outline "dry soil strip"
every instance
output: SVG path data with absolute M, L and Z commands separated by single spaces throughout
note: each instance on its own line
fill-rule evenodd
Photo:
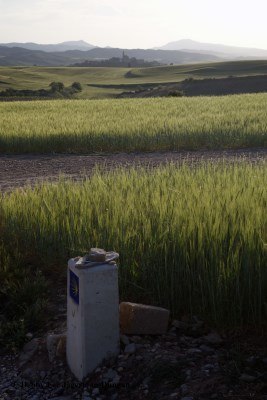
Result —
M 27 185 L 33 185 L 38 182 L 45 180 L 54 180 L 58 179 L 59 175 L 63 174 L 73 179 L 80 179 L 85 175 L 90 175 L 96 165 L 101 166 L 108 170 L 119 166 L 128 167 L 140 165 L 147 167 L 155 167 L 161 164 L 172 162 L 180 164 L 184 162 L 194 164 L 203 161 L 211 161 L 216 162 L 223 159 L 229 162 L 237 162 L 245 159 L 250 162 L 256 163 L 267 159 L 267 148 L 258 148 L 254 149 L 247 149 L 216 151 L 190 151 L 168 152 L 138 153 L 126 153 L 98 155 L 72 155 L 68 154 L 44 155 L 0 155 L 0 191 L 3 192 Z

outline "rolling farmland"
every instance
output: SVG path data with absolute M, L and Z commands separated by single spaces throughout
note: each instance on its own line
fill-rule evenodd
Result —
M 262 75 L 267 74 L 267 60 L 263 61 L 245 61 L 195 64 L 167 66 L 150 68 L 108 68 L 48 67 L 0 67 L 0 90 L 4 90 L 8 88 L 21 89 L 38 89 L 42 88 L 47 89 L 49 85 L 52 81 L 61 81 L 68 87 L 73 81 L 79 81 L 83 86 L 83 91 L 77 98 L 89 98 L 93 99 L 113 97 L 121 93 L 125 90 L 133 90 L 141 86 L 150 86 L 168 83 L 180 82 L 189 78 L 199 79 L 210 78 L 226 78 L 230 76 L 236 77 Z
M 72 100 L 22 101 L 0 102 L 0 250 L 1 305 L 0 340 L 8 336 L 13 344 L 22 343 L 28 330 L 41 327 L 48 299 L 48 287 L 52 281 L 64 278 L 66 258 L 84 253 L 90 247 L 98 246 L 116 250 L 121 254 L 120 287 L 122 298 L 169 307 L 174 315 L 197 314 L 218 328 L 255 326 L 260 329 L 266 326 L 267 279 L 266 272 L 266 195 L 267 93 L 224 96 L 112 99 L 123 91 L 180 81 L 190 78 L 198 79 L 262 75 L 267 74 L 267 63 L 262 61 L 242 62 L 138 69 L 108 68 L 46 68 L 28 67 L 0 68 L 0 88 L 31 89 L 48 88 L 51 81 L 61 81 L 67 86 L 76 81 L 82 82 L 83 90 Z M 71 179 L 59 175 L 65 172 Z M 25 186 L 28 180 L 31 186 Z

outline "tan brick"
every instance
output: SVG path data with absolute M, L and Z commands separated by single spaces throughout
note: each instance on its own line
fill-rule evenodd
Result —
M 146 305 L 127 302 L 121 302 L 120 305 L 120 326 L 122 333 L 127 334 L 132 334 L 139 335 L 143 334 L 152 335 L 160 335 L 166 333 L 168 326 L 169 317 L 170 313 L 169 310 L 163 308 Z

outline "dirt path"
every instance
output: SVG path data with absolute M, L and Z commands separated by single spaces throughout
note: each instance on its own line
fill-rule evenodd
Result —
M 256 149 L 228 150 L 222 151 L 191 151 L 152 153 L 124 153 L 105 155 L 71 155 L 67 154 L 53 155 L 0 155 L 0 191 L 4 192 L 18 187 L 22 187 L 28 184 L 32 185 L 42 180 L 46 180 L 57 179 L 60 174 L 63 174 L 74 179 L 78 179 L 84 175 L 89 175 L 97 164 L 109 169 L 119 166 L 129 167 L 135 165 L 149 166 L 153 167 L 162 164 L 170 162 L 175 162 L 179 164 L 185 161 L 189 163 L 198 163 L 202 161 L 218 161 L 224 159 L 230 162 L 236 162 L 245 159 L 255 163 L 267 159 L 267 148 L 258 148 Z

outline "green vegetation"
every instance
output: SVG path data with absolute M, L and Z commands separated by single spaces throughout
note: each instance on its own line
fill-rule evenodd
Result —
M 62 180 L 57 184 L 47 183 L 0 196 L 0 344 L 7 343 L 12 347 L 22 343 L 27 332 L 41 327 L 48 298 L 48 287 L 54 289 L 52 283 L 64 278 L 67 259 L 82 253 L 90 247 L 99 246 L 120 252 L 120 282 L 121 298 L 170 307 L 174 316 L 192 312 L 218 326 L 231 327 L 254 325 L 261 328 L 266 323 L 267 309 L 267 281 L 266 258 L 267 227 L 266 212 L 266 161 L 253 166 L 242 162 L 237 165 L 224 164 L 176 167 L 172 165 L 147 171 L 143 169 L 118 170 L 108 173 L 96 171 L 91 178 L 79 183 Z M 0 90 L 45 90 L 61 95 L 67 88 L 74 91 L 80 100 L 55 100 L 0 103 L 0 154 L 33 153 L 86 153 L 244 148 L 263 147 L 267 144 L 266 94 L 217 97 L 178 98 L 183 93 L 170 91 L 169 98 L 98 100 L 138 87 L 198 78 L 251 75 L 267 73 L 267 63 L 254 61 L 138 69 L 89 68 L 0 68 Z
M 253 147 L 267 146 L 267 127 L 266 108 L 267 94 L 220 97 L 110 100 L 88 101 L 72 100 L 4 103 L 0 103 L 0 153 L 29 153 L 65 152 L 74 153 L 150 151 L 156 151 L 190 149 L 209 149 Z
M 246 76 L 263 74 L 267 74 L 267 60 L 263 61 L 241 61 L 233 62 L 203 63 L 183 65 L 146 68 L 112 68 L 104 67 L 100 68 L 70 67 L 0 67 L 0 90 L 4 90 L 9 88 L 18 89 L 32 89 L 36 90 L 42 88 L 47 89 L 51 81 L 59 81 L 63 82 L 65 86 L 70 86 L 74 80 L 82 83 L 84 91 L 78 96 L 81 98 L 103 98 L 112 97 L 126 90 L 134 90 L 141 85 L 156 85 L 163 83 L 179 82 L 189 78 L 201 79 L 204 78 L 221 78 L 231 76 Z
M 45 319 L 45 312 L 47 305 L 47 299 L 48 287 L 46 279 L 40 269 L 37 260 L 33 261 L 32 255 L 30 249 L 25 246 L 19 253 L 16 235 L 11 234 L 13 244 L 9 242 L 7 237 L 4 238 L 4 231 L 7 235 L 7 230 L 3 228 L 4 217 L 3 212 L 1 209 L 0 220 L 0 279 L 1 283 L 0 294 L 0 347 L 8 347 L 11 349 L 15 349 L 20 346 L 25 342 L 25 335 L 30 331 L 40 328 Z
M 74 94 L 76 94 L 82 91 L 82 87 L 79 82 L 75 82 L 69 87 L 65 87 L 62 82 L 53 82 L 49 84 L 50 89 L 46 90 L 44 89 L 34 90 L 24 89 L 26 90 L 12 89 L 11 88 L 1 91 L 0 92 L 0 100 L 19 98 L 35 98 L 39 99 L 46 98 L 72 98 Z
M 170 307 L 174 315 L 193 313 L 203 317 L 218 326 L 262 326 L 266 322 L 267 302 L 267 273 L 266 264 L 267 220 L 266 216 L 267 196 L 266 162 L 254 165 L 243 162 L 236 165 L 222 164 L 205 164 L 193 167 L 184 165 L 179 168 L 172 165 L 151 170 L 139 169 L 120 169 L 110 172 L 96 171 L 91 178 L 78 183 L 62 180 L 56 184 L 49 183 L 3 195 L 0 201 L 1 217 L 0 240 L 2 244 L 0 303 L 0 314 L 7 315 L 8 304 L 12 304 L 12 310 L 17 310 L 32 299 L 32 304 L 37 307 L 36 292 L 41 299 L 45 292 L 42 276 L 54 276 L 54 283 L 59 281 L 60 275 L 65 276 L 67 257 L 76 256 L 90 247 L 99 246 L 120 252 L 120 298 Z M 35 275 L 33 266 L 42 271 Z M 25 284 L 25 272 L 27 268 L 27 280 Z M 13 304 L 14 298 L 20 303 Z

